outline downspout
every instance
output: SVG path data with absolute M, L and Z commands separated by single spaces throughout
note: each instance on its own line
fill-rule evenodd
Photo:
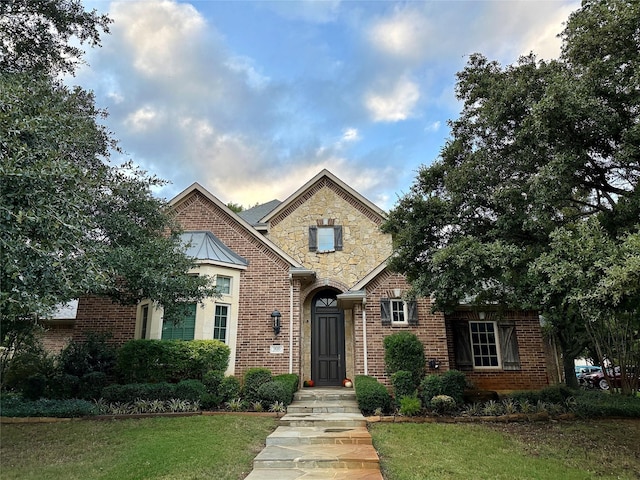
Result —
M 289 338 L 289 374 L 293 374 L 293 327 L 294 323 L 293 312 L 293 305 L 294 301 L 293 290 L 293 277 L 291 273 L 289 273 L 290 285 L 290 302 L 289 309 L 290 313 Z
M 364 375 L 368 375 L 368 362 L 367 339 L 367 332 L 366 309 L 366 298 L 364 298 L 362 302 L 362 308 L 363 330 L 363 344 L 364 366 Z

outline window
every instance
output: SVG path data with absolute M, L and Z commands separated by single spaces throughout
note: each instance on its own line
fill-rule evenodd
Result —
M 500 367 L 498 349 L 498 345 L 496 337 L 496 327 L 495 322 L 474 322 L 469 322 L 469 326 L 471 335 L 471 344 L 473 355 L 473 361 L 474 367 Z
M 404 301 L 401 299 L 394 299 L 384 298 L 380 300 L 381 312 L 381 323 L 384 325 L 409 325 L 413 326 L 418 324 L 417 302 L 412 300 Z
M 146 339 L 147 337 L 148 322 L 149 314 L 149 304 L 142 306 L 141 313 L 142 320 L 141 325 L 141 334 L 140 338 L 142 339 Z
M 342 226 L 309 226 L 309 251 L 322 252 L 326 252 L 341 251 L 343 248 L 342 233 Z
M 231 292 L 231 279 L 230 277 L 222 276 L 218 275 L 217 277 L 216 275 L 216 287 L 219 293 L 224 294 L 230 294 Z
M 392 317 L 391 319 L 392 323 L 405 323 L 405 303 L 401 300 L 390 300 L 391 313 Z
M 229 306 L 225 305 L 216 305 L 215 309 L 214 326 L 213 338 L 222 342 L 226 343 L 227 328 L 229 315 Z
M 176 323 L 167 320 L 163 320 L 162 335 L 162 340 L 193 340 L 195 331 L 196 308 L 196 304 L 186 304 L 184 307 L 184 313 L 181 320 Z

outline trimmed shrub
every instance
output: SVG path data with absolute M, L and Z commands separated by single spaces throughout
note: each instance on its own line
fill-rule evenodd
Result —
M 90 332 L 86 336 L 84 340 L 72 340 L 61 352 L 59 356 L 59 366 L 63 373 L 74 375 L 80 378 L 87 374 L 94 372 L 101 372 L 107 375 L 111 375 L 115 366 L 117 356 L 115 347 L 107 342 L 111 334 Z
M 391 398 L 389 393 L 385 386 L 378 382 L 374 377 L 363 375 L 357 375 L 355 378 L 355 385 L 356 397 L 360 410 L 366 414 L 370 414 L 379 409 L 384 412 L 390 410 Z
M 240 382 L 237 377 L 233 376 L 225 376 L 221 382 L 219 389 L 219 395 L 223 404 L 239 397 L 241 391 L 241 387 Z
M 540 390 L 514 392 L 507 396 L 519 401 L 526 400 L 531 404 L 535 404 L 540 401 L 542 402 L 549 403 L 562 404 L 567 399 L 576 395 L 578 391 L 570 389 L 570 388 L 564 385 L 553 385 Z
M 187 343 L 194 357 L 194 362 L 189 373 L 189 378 L 202 379 L 204 374 L 212 370 L 223 372 L 227 369 L 230 355 L 230 348 L 225 344 L 217 340 L 194 340 Z
M 223 380 L 224 376 L 223 372 L 216 370 L 209 370 L 203 377 L 202 383 L 204 384 L 206 388 L 208 393 L 215 394 L 219 394 L 220 387 Z
M 402 396 L 399 403 L 400 405 L 399 413 L 402 415 L 411 417 L 417 415 L 421 412 L 422 408 L 422 402 L 416 395 Z
M 175 397 L 175 385 L 164 382 L 155 384 L 132 384 L 120 385 L 116 384 L 105 387 L 102 391 L 102 397 L 104 401 L 109 403 L 118 402 L 133 402 L 138 399 L 149 400 L 168 400 Z
M 77 376 L 69 374 L 59 373 L 50 379 L 49 384 L 48 396 L 53 399 L 68 399 L 77 397 L 80 387 L 80 380 Z
M 391 375 L 391 382 L 393 386 L 396 405 L 400 407 L 400 400 L 404 397 L 416 396 L 417 392 L 416 386 L 413 377 L 413 372 L 405 370 L 400 370 Z
M 36 400 L 44 396 L 47 384 L 47 378 L 42 373 L 38 373 L 28 377 L 24 382 L 23 389 L 22 389 L 24 398 L 28 400 Z
M 430 401 L 430 405 L 440 414 L 449 413 L 454 411 L 456 407 L 456 400 L 452 397 L 448 395 L 435 395 Z
M 417 387 L 424 373 L 426 364 L 423 345 L 416 335 L 409 332 L 403 331 L 385 337 L 383 341 L 385 353 L 384 358 L 386 371 L 389 375 L 402 370 L 412 372 L 415 387 Z
M 79 417 L 91 415 L 95 415 L 97 411 L 96 407 L 90 402 L 78 399 L 64 400 L 41 399 L 34 401 L 24 400 L 15 396 L 8 396 L 4 395 L 0 400 L 0 415 L 7 417 L 57 417 L 62 418 Z
M 175 385 L 174 394 L 176 398 L 184 400 L 188 400 L 192 402 L 199 400 L 207 391 L 205 385 L 201 381 L 197 380 L 184 380 Z
M 640 418 L 640 397 L 636 396 L 626 396 L 615 394 L 608 394 L 598 391 L 584 391 L 582 392 L 576 392 L 575 401 L 575 411 L 576 415 L 582 418 L 609 417 L 617 417 Z
M 290 397 L 290 389 L 285 383 L 276 381 L 270 381 L 260 385 L 257 391 L 258 400 L 262 405 L 267 407 L 267 408 L 276 402 L 282 403 L 286 405 Z
M 444 394 L 443 390 L 442 377 L 434 374 L 425 376 L 420 385 L 421 397 L 425 406 L 430 405 L 431 399 L 436 396 Z
M 79 395 L 80 398 L 88 400 L 100 398 L 102 390 L 108 383 L 107 375 L 103 372 L 99 371 L 95 371 L 84 375 L 80 380 Z
M 25 388 L 25 384 L 29 378 L 35 375 L 43 375 L 48 378 L 51 376 L 51 372 L 55 372 L 54 360 L 54 356 L 48 353 L 41 344 L 36 342 L 26 348 L 15 353 L 4 361 L 7 365 L 0 380 L 3 389 L 13 389 L 21 391 Z
M 289 392 L 288 401 L 284 402 L 285 406 L 290 404 L 293 400 L 294 394 L 298 390 L 299 382 L 299 376 L 295 374 L 282 374 L 273 377 L 273 381 L 278 382 L 285 384 Z
M 457 404 L 462 404 L 464 401 L 463 396 L 467 383 L 465 374 L 463 372 L 456 370 L 450 370 L 441 375 L 442 390 L 442 394 L 446 395 L 454 399 Z
M 258 390 L 262 384 L 272 381 L 272 375 L 269 369 L 261 367 L 255 367 L 247 370 L 244 375 L 243 396 L 244 400 L 250 404 L 256 401 L 260 401 L 260 398 L 258 394 Z
M 173 382 L 189 379 L 201 380 L 206 372 L 213 370 L 224 371 L 227 367 L 230 350 L 228 346 L 217 340 L 201 340 L 193 341 L 171 340 L 148 340 L 132 340 L 126 343 L 118 350 L 117 371 L 118 377 L 122 383 L 150 383 L 166 381 Z

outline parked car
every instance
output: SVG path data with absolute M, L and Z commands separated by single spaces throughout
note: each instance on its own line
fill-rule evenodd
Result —
M 605 376 L 603 371 L 585 375 L 584 380 L 586 388 L 598 388 L 604 390 L 608 390 L 611 386 L 609 382 Z M 622 378 L 620 366 L 615 366 L 617 367 L 607 369 L 607 373 L 614 388 L 620 388 Z M 634 373 L 634 369 L 627 369 L 627 376 L 633 377 Z
M 585 384 L 586 380 L 586 376 L 589 375 L 603 371 L 602 370 L 601 366 L 581 365 L 579 366 L 575 366 L 575 371 L 578 382 L 580 386 L 586 386 Z

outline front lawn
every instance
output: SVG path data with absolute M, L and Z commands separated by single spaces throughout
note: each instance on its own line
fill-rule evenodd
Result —
M 380 455 L 383 474 L 387 480 L 528 479 L 548 480 L 565 479 L 640 479 L 640 419 L 606 420 L 526 423 L 450 424 L 377 423 L 370 426 L 374 444 Z
M 79 421 L 44 424 L 5 424 L 1 425 L 0 466 L 3 480 L 92 479 L 116 480 L 137 479 L 222 479 L 235 480 L 243 478 L 251 471 L 253 459 L 263 447 L 266 438 L 275 428 L 275 418 L 251 416 L 218 415 L 177 418 L 152 418 L 115 421 Z

